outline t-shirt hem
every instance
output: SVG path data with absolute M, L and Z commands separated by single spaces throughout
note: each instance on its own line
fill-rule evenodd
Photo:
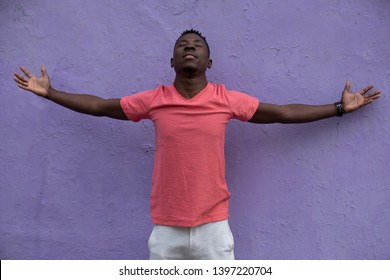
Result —
M 224 220 L 228 219 L 229 215 L 226 213 L 218 215 L 217 215 L 210 217 L 204 218 L 200 220 L 195 221 L 191 220 L 168 219 L 154 218 L 152 218 L 152 223 L 156 225 L 172 226 L 193 227 L 208 223 L 221 221 Z

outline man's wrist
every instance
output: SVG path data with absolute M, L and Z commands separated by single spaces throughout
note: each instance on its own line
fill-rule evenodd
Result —
M 44 96 L 43 97 L 47 99 L 49 99 L 50 92 L 54 90 L 52 87 L 49 87 L 48 91 L 47 89 L 47 94 Z
M 336 109 L 336 116 L 338 117 L 342 117 L 345 113 L 344 107 L 342 102 L 337 102 L 335 103 Z

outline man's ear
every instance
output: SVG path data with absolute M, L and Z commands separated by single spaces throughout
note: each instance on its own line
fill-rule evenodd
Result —
M 212 65 L 212 59 L 209 59 L 208 62 L 207 68 L 210 69 Z
M 173 58 L 171 58 L 171 68 L 175 67 L 174 66 L 173 62 Z

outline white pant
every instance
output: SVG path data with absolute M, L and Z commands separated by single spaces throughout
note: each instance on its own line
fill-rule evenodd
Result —
M 234 240 L 227 220 L 214 222 L 194 227 L 177 227 L 171 226 L 155 225 L 148 242 L 151 260 L 199 260 L 234 260 Z

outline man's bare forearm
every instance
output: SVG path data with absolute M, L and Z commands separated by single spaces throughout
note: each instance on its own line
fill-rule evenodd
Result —
M 53 88 L 49 88 L 48 94 L 45 98 L 54 102 L 64 107 L 80 113 L 96 116 L 104 116 L 112 118 L 124 120 L 128 120 L 122 110 L 120 106 L 120 99 L 104 99 L 97 96 L 86 94 L 79 94 L 62 92 L 57 90 Z
M 98 107 L 99 102 L 104 100 L 101 98 L 93 95 L 85 94 L 76 94 L 59 91 L 53 88 L 49 88 L 46 98 L 62 106 L 77 112 L 97 116 L 102 116 L 101 112 L 99 112 Z
M 285 113 L 280 121 L 282 123 L 304 123 L 316 121 L 336 116 L 337 112 L 336 106 L 334 104 L 324 105 L 315 105 L 293 104 L 288 105 L 283 105 Z
M 327 118 L 337 116 L 337 111 L 335 104 L 323 105 L 311 105 L 299 104 L 279 105 L 263 103 L 259 103 L 258 109 L 257 110 L 252 118 L 249 122 L 256 123 L 302 123 L 311 122 Z

